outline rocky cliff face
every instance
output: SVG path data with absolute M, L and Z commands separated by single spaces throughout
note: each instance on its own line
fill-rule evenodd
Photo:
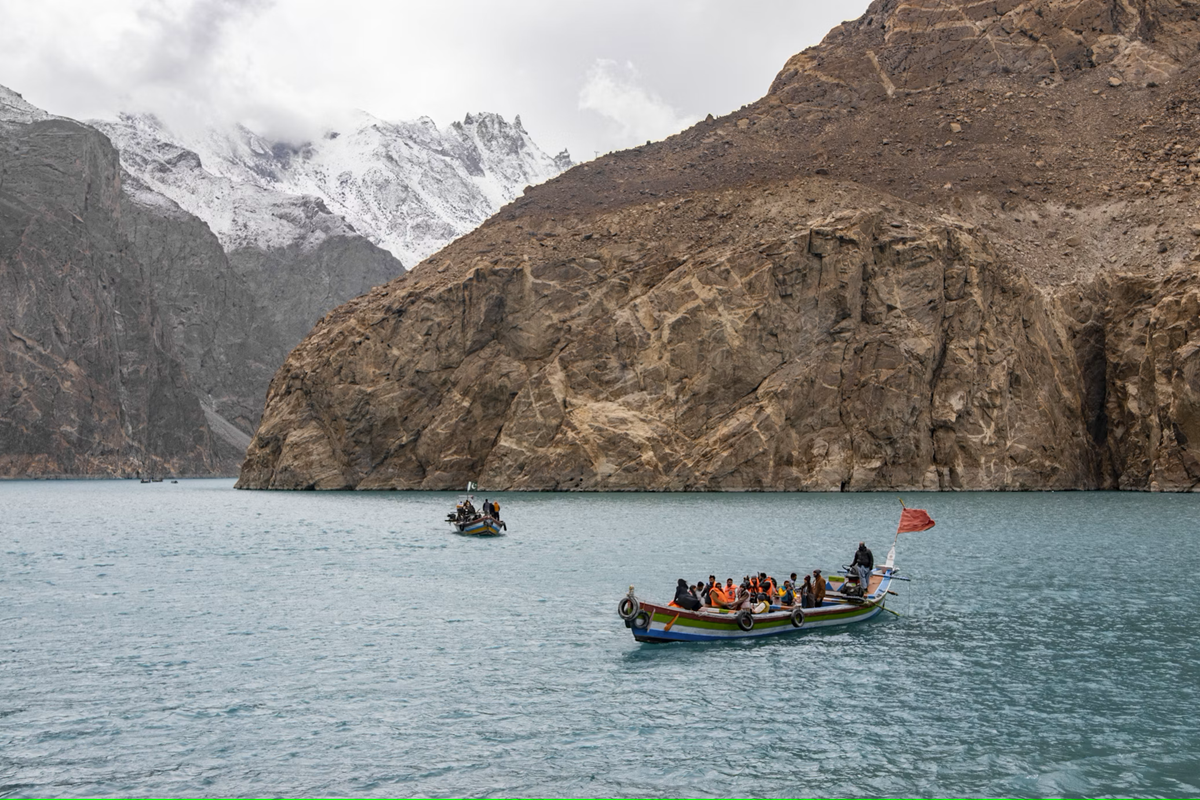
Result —
M 148 279 L 209 420 L 224 442 L 242 454 L 258 422 L 269 379 L 291 349 L 324 313 L 349 299 L 405 272 L 395 259 L 360 236 L 333 231 L 326 235 L 265 249 L 249 246 L 226 252 L 205 223 L 126 173 L 123 185 L 121 227 L 146 270 Z M 310 216 L 320 225 L 320 217 L 328 215 L 309 203 Z
M 117 154 L 102 134 L 73 122 L 49 118 L 5 90 L 0 117 L 0 333 L 5 340 L 0 371 L 0 476 L 178 474 L 214 474 L 228 470 L 235 453 L 219 453 L 151 291 L 142 265 L 120 228 L 121 194 Z
M 108 138 L 90 127 L 55 117 L 25 102 L 19 95 L 0 86 L 0 188 L 4 241 L 0 262 L 12 291 L 0 300 L 0 320 L 12 337 L 5 351 L 6 379 L 0 416 L 0 475 L 179 473 L 230 475 L 241 461 L 259 417 L 270 377 L 297 341 L 330 308 L 404 272 L 398 261 L 366 240 L 314 198 L 283 198 L 269 208 L 276 227 L 265 232 L 288 234 L 267 248 L 247 244 L 228 253 L 207 224 L 120 167 Z
M 764 99 L 665 141 L 579 166 L 509 205 L 477 231 L 430 258 L 409 279 L 379 288 L 326 316 L 276 374 L 238 485 L 263 488 L 448 488 L 476 479 L 490 488 L 666 489 L 1105 488 L 1191 490 L 1200 482 L 1198 393 L 1200 216 L 1195 193 L 1200 170 L 1200 8 L 1193 3 L 1111 0 L 977 4 L 883 1 L 788 62 Z

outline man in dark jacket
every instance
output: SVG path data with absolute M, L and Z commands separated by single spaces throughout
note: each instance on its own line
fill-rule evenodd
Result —
M 874 567 L 874 560 L 872 551 L 865 544 L 865 542 L 861 542 L 855 554 L 851 567 L 852 569 L 856 570 L 859 578 L 859 583 L 862 588 L 864 597 L 869 591 L 868 587 L 870 575 Z
M 687 610 L 694 611 L 699 610 L 700 606 L 700 602 L 692 593 L 686 581 L 681 578 L 678 582 L 674 600 L 676 605 Z

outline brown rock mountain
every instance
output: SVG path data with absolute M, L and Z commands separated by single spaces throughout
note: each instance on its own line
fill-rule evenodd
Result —
M 450 488 L 474 479 L 491 489 L 961 489 L 1100 488 L 1191 490 L 1200 482 L 1200 212 L 1195 200 L 1200 161 L 1200 2 L 1102 0 L 963 3 L 887 0 L 788 62 L 762 100 L 666 140 L 587 163 L 532 191 L 410 273 L 328 314 L 276 374 L 238 486 L 256 488 Z

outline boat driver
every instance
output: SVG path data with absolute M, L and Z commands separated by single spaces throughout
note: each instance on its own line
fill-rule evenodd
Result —
M 872 551 L 865 544 L 865 542 L 860 542 L 858 549 L 855 554 L 851 567 L 857 573 L 859 584 L 862 589 L 863 596 L 867 595 L 869 591 L 869 580 L 871 572 L 874 567 L 874 560 Z

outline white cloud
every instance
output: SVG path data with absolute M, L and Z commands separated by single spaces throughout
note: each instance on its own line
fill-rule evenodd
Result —
M 597 59 L 589 70 L 585 82 L 579 93 L 578 106 L 580 110 L 593 111 L 605 117 L 614 125 L 615 147 L 633 146 L 648 140 L 657 140 L 678 132 L 698 120 L 698 116 L 681 114 L 654 92 L 642 85 L 642 78 L 631 61 L 621 65 L 610 59 Z
M 469 112 L 496 111 L 510 119 L 518 113 L 535 141 L 552 153 L 567 145 L 576 159 L 668 135 L 709 112 L 719 116 L 762 96 L 787 58 L 823 37 L 832 25 L 865 9 L 869 0 L 820 3 L 792 0 L 755 0 L 751 3 L 705 0 L 648 3 L 643 0 L 455 0 L 388 2 L 373 0 L 165 0 L 0 0 L 0 81 L 47 111 L 76 118 L 109 117 L 122 110 L 150 110 L 180 129 L 192 122 L 239 120 L 262 133 L 294 141 L 320 132 L 350 109 L 361 108 L 383 119 L 400 120 L 429 115 L 443 126 Z

